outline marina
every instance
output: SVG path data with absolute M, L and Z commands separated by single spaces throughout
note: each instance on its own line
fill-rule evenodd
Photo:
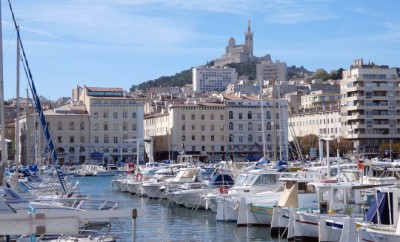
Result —
M 1 133 L 0 190 L 0 241 L 10 242 L 39 241 L 55 242 L 124 241 L 270 241 L 389 242 L 400 241 L 400 150 L 398 110 L 400 81 L 400 69 L 356 59 L 347 71 L 341 68 L 340 75 L 330 75 L 325 80 L 319 79 L 316 71 L 312 81 L 307 73 L 294 83 L 287 81 L 287 63 L 277 61 L 274 68 L 282 69 L 274 79 L 265 71 L 272 62 L 270 54 L 260 58 L 253 55 L 253 34 L 249 18 L 244 45 L 237 45 L 233 37 L 229 40 L 225 55 L 209 63 L 216 66 L 201 66 L 192 68 L 192 84 L 191 88 L 131 90 L 128 94 L 123 88 L 76 86 L 70 98 L 45 104 L 35 85 L 14 12 L 10 0 L 8 4 L 11 15 L 17 43 L 17 94 L 14 117 L 10 112 L 6 125 L 2 65 L 0 69 L 0 111 Z M 22 108 L 19 103 L 19 75 L 21 62 L 24 69 L 32 98 L 27 90 L 26 106 Z M 256 75 L 239 77 L 236 69 L 227 64 L 252 64 Z M 212 78 L 225 76 L 222 83 Z
M 100 198 L 111 197 L 119 203 L 119 207 L 127 209 L 134 208 L 138 209 L 138 214 L 136 232 L 136 241 L 238 241 L 273 241 L 269 235 L 269 229 L 265 227 L 237 227 L 235 223 L 216 222 L 215 214 L 209 210 L 200 209 L 196 210 L 188 209 L 184 207 L 169 203 L 167 200 L 151 199 L 117 191 L 111 187 L 111 181 L 112 177 L 74 177 L 73 180 L 79 181 L 82 192 L 93 198 Z M 119 220 L 122 227 L 117 226 L 112 229 L 110 233 L 126 238 L 126 241 L 131 241 L 131 220 L 127 218 Z

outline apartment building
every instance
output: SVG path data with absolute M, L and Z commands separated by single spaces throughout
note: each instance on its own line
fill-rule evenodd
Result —
M 291 113 L 289 119 L 289 128 L 292 132 L 289 132 L 289 140 L 292 141 L 296 137 L 300 137 L 313 134 L 321 138 L 337 138 L 341 136 L 341 123 L 340 110 L 337 106 L 335 107 L 329 107 L 323 108 L 317 107 L 304 109 L 300 109 L 296 111 Z
M 170 158 L 175 158 L 173 154 L 193 154 L 205 156 L 207 160 L 217 160 L 262 153 L 264 142 L 267 154 L 272 158 L 286 157 L 284 150 L 287 145 L 287 138 L 288 134 L 287 127 L 287 102 L 265 99 L 263 101 L 263 111 L 261 111 L 261 102 L 259 97 L 254 95 L 242 96 L 223 94 L 218 102 L 196 101 L 170 104 L 166 113 L 162 113 L 145 117 L 145 135 L 153 137 L 155 141 L 154 151 L 165 159 L 167 153 Z
M 338 86 L 337 89 L 319 90 L 313 91 L 308 95 L 303 95 L 301 98 L 301 103 L 300 107 L 303 109 L 318 108 L 328 108 L 339 107 L 340 103 L 340 89 Z
M 237 74 L 235 69 L 226 67 L 222 68 L 208 67 L 197 67 L 192 69 L 193 85 L 193 91 L 199 93 L 218 91 L 219 92 L 225 91 L 228 85 L 237 81 Z
M 100 163 L 109 163 L 123 160 L 128 162 L 136 160 L 138 153 L 140 161 L 144 159 L 143 143 L 143 101 L 134 97 L 126 96 L 124 91 L 119 88 L 78 87 L 73 90 L 70 103 L 58 108 L 51 109 L 44 111 L 45 118 L 58 156 L 59 163 L 64 164 L 76 164 L 91 160 L 96 160 Z M 32 114 L 20 119 L 21 135 L 21 160 L 26 163 L 34 162 L 34 160 L 43 158 L 50 162 L 52 158 L 38 120 L 37 114 Z M 140 142 L 141 145 L 138 152 L 136 142 Z
M 400 121 L 399 116 L 400 106 L 400 80 L 397 73 L 396 68 L 390 68 L 385 65 L 377 65 L 373 63 L 364 64 L 363 59 L 358 59 L 351 65 L 349 69 L 343 72 L 343 78 L 341 81 L 341 117 L 342 127 L 341 131 L 344 137 L 351 140 L 357 152 L 361 156 L 374 157 L 380 155 L 381 157 L 387 153 L 389 146 L 398 148 L 393 150 L 395 156 L 397 156 L 400 140 L 399 136 L 400 130 Z
M 275 82 L 276 81 L 280 82 L 284 82 L 288 81 L 287 72 L 287 66 L 285 62 L 281 62 L 277 61 L 278 62 L 266 61 L 262 61 L 262 62 L 257 64 L 256 67 L 256 76 L 262 80 L 267 80 Z

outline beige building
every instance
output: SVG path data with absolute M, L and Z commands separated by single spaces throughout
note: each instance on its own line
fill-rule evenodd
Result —
M 288 78 L 287 75 L 287 66 L 285 62 L 281 62 L 277 61 L 278 62 L 266 61 L 262 61 L 262 62 L 257 64 L 256 67 L 256 74 L 257 78 L 261 78 L 261 80 L 268 80 L 274 82 L 276 81 L 281 82 L 286 82 Z
M 108 163 L 115 162 L 121 159 L 128 162 L 136 160 L 137 150 L 136 141 L 129 142 L 133 139 L 143 140 L 143 101 L 135 98 L 126 96 L 124 91 L 119 88 L 96 88 L 83 86 L 73 90 L 72 99 L 70 103 L 61 107 L 44 111 L 47 125 L 54 144 L 58 159 L 61 164 L 73 164 L 82 163 L 89 160 L 96 160 L 100 163 Z M 21 162 L 29 162 L 43 158 L 50 161 L 52 157 L 46 143 L 37 115 L 29 115 L 20 119 L 21 135 Z M 139 151 L 139 156 L 142 161 L 143 158 L 143 142 Z
M 328 90 L 317 90 L 313 91 L 308 95 L 303 95 L 301 98 L 301 106 L 299 106 L 303 109 L 322 108 L 330 108 L 339 107 L 340 101 L 340 92 L 339 88 L 336 90 L 332 89 Z
M 262 118 L 261 103 L 259 97 L 253 95 L 239 97 L 235 95 L 226 95 L 220 96 L 220 101 L 213 101 L 191 102 L 170 104 L 167 112 L 145 117 L 145 135 L 153 137 L 155 141 L 154 150 L 159 159 L 175 159 L 179 153 L 203 155 L 206 160 L 217 160 L 241 157 L 248 155 L 262 154 L 264 139 L 266 151 L 270 158 L 283 159 L 287 156 L 285 149 L 287 145 L 287 105 L 285 101 L 263 100 L 264 114 L 264 119 Z M 263 120 L 265 136 L 263 136 Z
M 289 120 L 289 125 L 292 132 L 289 132 L 289 140 L 293 141 L 292 140 L 296 137 L 300 137 L 313 134 L 318 136 L 321 138 L 337 138 L 341 136 L 341 121 L 339 109 L 338 107 L 333 107 L 331 108 L 312 108 L 291 113 Z
M 380 66 L 373 63 L 364 64 L 362 58 L 354 62 L 348 70 L 343 71 L 343 78 L 341 81 L 341 112 L 342 132 L 345 138 L 350 139 L 353 143 L 359 155 L 371 157 L 387 155 L 387 151 L 391 145 L 394 148 L 399 146 L 400 140 L 399 136 L 400 130 L 399 110 L 400 96 L 399 97 L 400 84 L 400 80 L 397 73 L 396 68 L 392 68 L 382 65 Z M 394 154 L 396 157 L 399 149 L 393 149 Z

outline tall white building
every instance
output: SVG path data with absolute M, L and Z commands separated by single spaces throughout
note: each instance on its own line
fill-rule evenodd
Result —
M 396 69 L 383 65 L 376 65 L 373 63 L 364 64 L 362 59 L 358 59 L 352 64 L 348 70 L 343 71 L 343 78 L 341 81 L 341 110 L 342 132 L 346 138 L 352 141 L 357 153 L 361 156 L 375 157 L 379 155 L 381 157 L 386 155 L 391 145 L 396 156 L 400 152 L 399 147 L 400 140 L 399 136 L 400 132 L 400 121 L 399 117 L 400 107 L 400 98 L 399 94 L 400 82 Z
M 223 67 L 225 68 L 203 67 L 197 67 L 192 69 L 193 85 L 193 91 L 199 93 L 209 92 L 216 91 L 220 92 L 225 91 L 228 85 L 237 81 L 237 74 L 235 68 L 229 68 Z

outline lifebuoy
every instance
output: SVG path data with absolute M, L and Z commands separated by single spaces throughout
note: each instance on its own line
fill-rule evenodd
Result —
M 141 173 L 137 173 L 136 176 L 136 180 L 138 181 L 142 181 L 143 175 Z

